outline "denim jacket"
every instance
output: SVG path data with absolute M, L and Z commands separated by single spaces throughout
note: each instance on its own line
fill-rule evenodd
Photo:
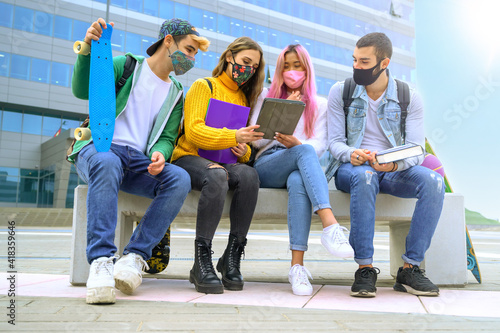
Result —
M 363 141 L 366 123 L 366 116 L 369 104 L 365 86 L 356 86 L 353 95 L 354 99 L 349 108 L 347 119 L 347 140 L 345 133 L 345 117 L 343 108 L 344 104 L 342 97 L 344 81 L 335 83 L 329 92 L 327 113 L 328 121 L 328 148 L 333 158 L 325 172 L 328 182 L 334 176 L 341 163 L 350 163 L 350 158 L 355 149 L 358 149 Z M 379 121 L 384 133 L 393 147 L 403 145 L 400 128 L 401 111 L 398 102 L 396 83 L 387 68 L 387 73 L 389 77 L 388 86 L 377 111 Z M 425 147 L 423 108 L 422 100 L 415 90 L 410 89 L 410 102 L 406 122 L 406 144 L 417 144 Z M 421 164 L 424 157 L 418 156 L 397 162 L 399 172 L 412 166 Z

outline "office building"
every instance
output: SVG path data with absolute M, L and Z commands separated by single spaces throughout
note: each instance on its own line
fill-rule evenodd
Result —
M 288 44 L 299 43 L 307 48 L 313 59 L 316 72 L 316 83 L 319 94 L 326 96 L 331 86 L 337 81 L 352 75 L 352 53 L 356 40 L 366 33 L 378 31 L 386 33 L 393 41 L 394 53 L 390 69 L 394 76 L 414 83 L 415 56 L 414 43 L 414 3 L 410 0 L 242 0 L 111 0 L 108 13 L 106 0 L 55 1 L 0 0 L 0 206 L 21 207 L 73 207 L 73 188 L 81 183 L 73 166 L 64 160 L 65 150 L 73 138 L 70 129 L 76 128 L 88 115 L 88 102 L 75 98 L 71 92 L 71 74 L 76 57 L 72 49 L 73 41 L 82 39 L 91 22 L 109 13 L 109 20 L 115 22 L 112 44 L 115 56 L 129 52 L 145 55 L 147 47 L 157 40 L 159 26 L 165 19 L 175 17 L 187 18 L 205 36 L 213 42 L 208 52 L 200 52 L 196 60 L 195 68 L 179 78 L 186 91 L 197 78 L 210 76 L 219 56 L 237 36 L 250 36 L 261 44 L 264 51 L 268 81 L 272 78 L 278 53 Z

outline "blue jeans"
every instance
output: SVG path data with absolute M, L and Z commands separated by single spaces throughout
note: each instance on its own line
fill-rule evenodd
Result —
M 288 212 L 287 216 L 289 232 L 290 250 L 306 251 L 310 229 L 312 212 L 330 207 L 328 185 L 314 148 L 310 145 L 304 144 L 287 149 L 280 147 L 274 147 L 266 151 L 255 161 L 254 167 L 258 172 L 262 188 L 288 188 Z
M 406 250 L 402 257 L 405 262 L 418 266 L 423 261 L 425 253 L 429 247 L 442 210 L 445 190 L 444 180 L 439 174 L 423 166 L 414 166 L 403 171 L 390 173 L 378 172 L 366 164 L 359 166 L 353 166 L 350 162 L 341 165 L 336 174 L 334 183 L 338 189 L 351 194 L 350 207 L 351 227 L 349 241 L 355 252 L 355 261 L 360 265 L 368 265 L 372 263 L 374 250 L 373 243 L 375 219 L 375 202 L 377 193 L 386 193 L 403 198 L 418 198 L 413 215 L 409 232 L 406 238 Z
M 180 210 L 185 199 L 191 188 L 189 175 L 182 168 L 166 163 L 164 169 L 155 177 L 148 172 L 147 167 L 151 162 L 145 154 L 131 147 L 112 144 L 109 152 L 97 152 L 92 143 L 83 148 L 78 155 L 75 162 L 76 169 L 81 178 L 89 184 L 87 200 L 87 259 L 90 264 L 96 258 L 113 256 L 117 250 L 114 241 L 117 218 L 117 206 L 119 190 L 129 193 L 153 199 L 153 200 L 124 250 L 123 254 L 134 253 L 139 254 L 146 260 L 151 257 L 152 249 L 157 245 Z

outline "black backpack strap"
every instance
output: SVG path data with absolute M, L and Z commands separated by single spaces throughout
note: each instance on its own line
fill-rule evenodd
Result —
M 352 77 L 350 77 L 346 79 L 344 83 L 343 94 L 344 111 L 345 117 L 345 135 L 347 138 L 348 134 L 347 123 L 347 119 L 349 108 L 351 104 L 354 99 L 352 96 L 356 87 L 356 83 L 354 81 Z
M 212 95 L 213 93 L 213 87 L 211 82 L 208 78 L 204 78 L 206 81 L 210 89 L 211 93 Z
M 402 81 L 395 79 L 397 86 L 397 91 L 400 109 L 401 109 L 401 114 L 400 127 L 402 140 L 402 144 L 405 144 L 406 130 L 406 125 L 407 111 L 410 101 L 410 94 L 409 85 Z
M 126 56 L 126 61 L 124 66 L 124 70 L 122 76 L 116 83 L 115 87 L 116 95 L 118 94 L 121 89 L 125 84 L 127 80 L 134 71 L 136 62 L 136 59 L 129 55 Z

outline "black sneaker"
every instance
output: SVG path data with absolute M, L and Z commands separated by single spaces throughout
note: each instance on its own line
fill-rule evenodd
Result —
M 381 273 L 378 268 L 374 267 L 365 267 L 358 269 L 355 273 L 355 280 L 352 286 L 350 295 L 356 297 L 375 297 L 376 295 L 377 288 L 375 287 L 377 279 L 377 274 Z
M 412 267 L 403 269 L 403 267 L 400 267 L 397 274 L 396 282 L 393 287 L 394 291 L 407 292 L 419 296 L 439 296 L 439 288 L 430 281 L 424 274 L 425 271 L 420 269 L 417 265 Z

